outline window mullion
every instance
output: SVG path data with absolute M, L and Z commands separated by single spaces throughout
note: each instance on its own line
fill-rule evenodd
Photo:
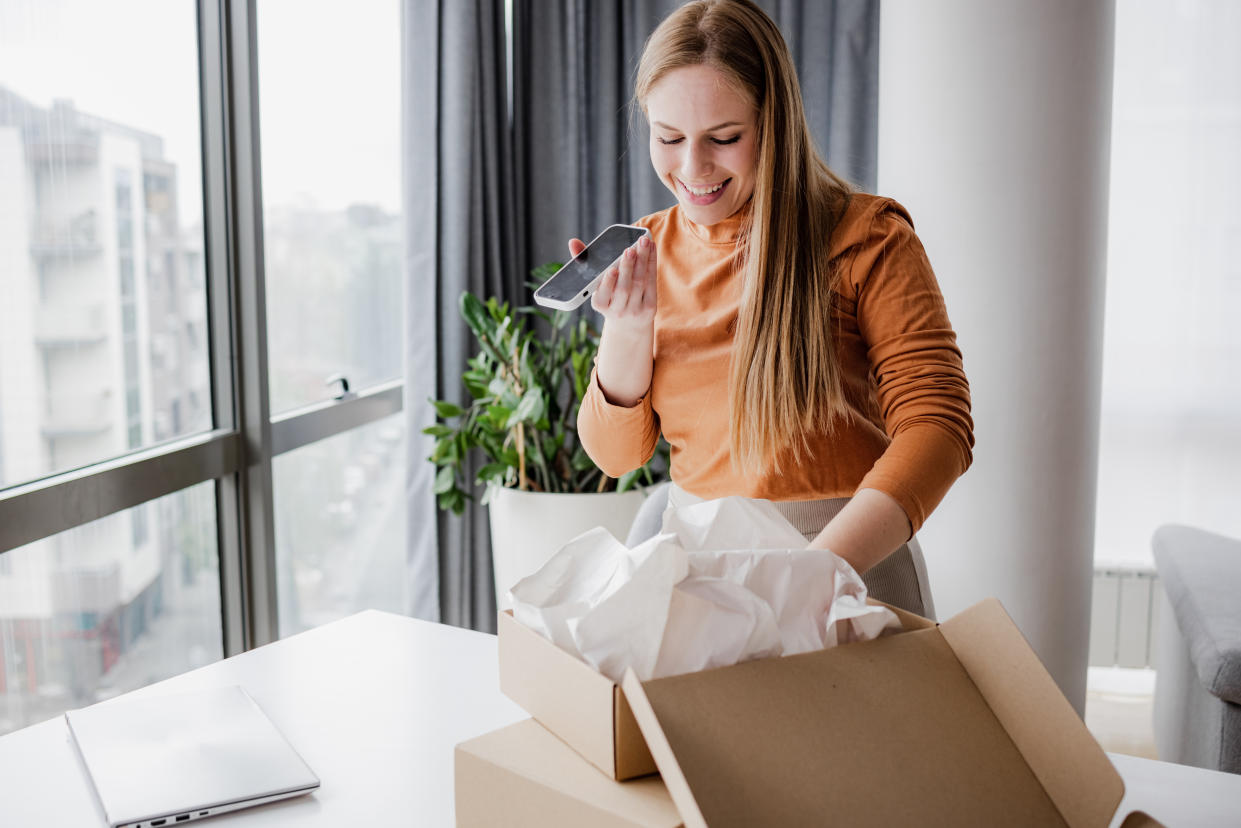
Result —
M 278 636 L 267 363 L 266 324 L 254 5 L 246 0 L 204 0 L 201 7 L 205 183 L 215 415 L 219 424 L 229 420 L 241 434 L 242 462 L 238 475 L 222 478 L 217 485 L 222 599 L 226 655 L 276 640 Z

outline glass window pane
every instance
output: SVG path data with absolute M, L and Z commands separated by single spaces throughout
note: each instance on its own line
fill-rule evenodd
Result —
M 1241 304 L 1241 259 L 1236 254 L 1236 239 L 1241 236 L 1241 202 L 1235 182 L 1241 182 L 1241 4 L 1208 0 L 1157 4 L 1125 0 L 1117 4 L 1110 187 L 1109 236 L 1095 560 L 1102 565 L 1153 567 L 1151 536 L 1161 523 L 1182 523 L 1241 538 L 1241 330 L 1235 315 Z
M 0 555 L 0 734 L 26 726 L 215 661 L 223 657 L 214 486 L 210 481 Z
M 0 0 L 0 326 L 0 488 L 89 464 L 211 426 L 201 203 L 201 168 L 196 3 L 191 0 L 57 0 Z
M 266 284 L 271 412 L 276 413 L 331 398 L 336 391 L 326 380 L 344 374 L 355 389 L 397 377 L 401 370 L 402 344 L 400 118 L 400 8 L 397 0 L 360 0 L 349 5 L 348 26 L 341 26 L 340 4 L 323 0 L 261 0 L 257 7 Z M 332 60 L 324 60 L 324 43 L 331 43 Z
M 406 612 L 405 589 L 404 427 L 402 415 L 397 414 L 273 458 L 273 469 L 280 633 L 284 637 L 367 608 Z

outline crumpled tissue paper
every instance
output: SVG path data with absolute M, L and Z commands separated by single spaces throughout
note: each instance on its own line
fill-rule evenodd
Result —
M 867 605 L 865 584 L 848 563 L 831 552 L 805 549 L 806 540 L 769 501 L 732 497 L 690 505 L 668 513 L 661 533 L 630 550 L 602 528 L 593 529 L 568 543 L 537 572 L 518 582 L 511 591 L 514 618 L 617 682 L 629 666 L 643 680 L 734 664 L 753 659 L 800 653 L 879 636 L 886 628 L 901 628 L 896 615 L 886 608 Z

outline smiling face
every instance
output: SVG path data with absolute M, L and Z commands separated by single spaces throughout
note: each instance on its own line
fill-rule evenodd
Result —
M 754 191 L 758 152 L 757 113 L 752 101 L 728 82 L 727 75 L 704 63 L 671 70 L 654 85 L 643 103 L 650 126 L 650 155 L 653 167 L 663 182 L 676 196 L 687 216 L 696 224 L 709 226 L 729 217 L 745 204 Z

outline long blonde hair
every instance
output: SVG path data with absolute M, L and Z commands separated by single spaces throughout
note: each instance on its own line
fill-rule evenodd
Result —
M 696 0 L 681 7 L 666 18 L 648 39 L 636 75 L 635 97 L 639 104 L 668 72 L 681 67 L 706 64 L 722 72 L 738 90 L 749 95 L 758 112 L 758 157 L 750 225 L 743 233 L 743 291 L 730 368 L 730 447 L 734 467 L 741 471 L 780 470 L 780 454 L 790 451 L 796 463 L 809 448 L 809 436 L 832 431 L 835 418 L 848 415 L 832 328 L 832 293 L 838 277 L 830 263 L 829 239 L 848 202 L 852 188 L 829 169 L 816 150 L 807 123 L 795 68 L 784 40 L 774 22 L 750 0 Z

